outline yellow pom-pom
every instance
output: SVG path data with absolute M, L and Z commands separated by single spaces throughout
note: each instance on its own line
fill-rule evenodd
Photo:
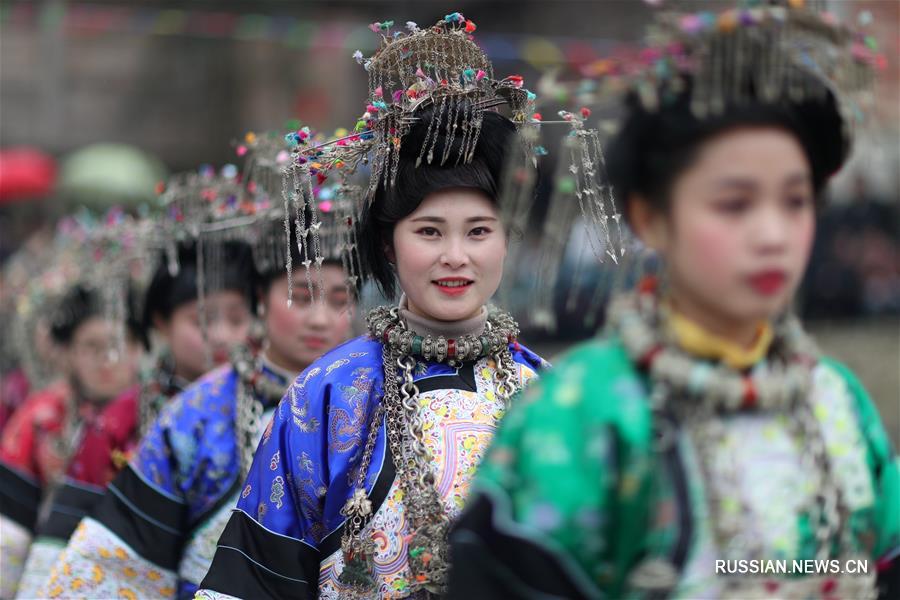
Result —
M 734 11 L 727 11 L 721 14 L 720 14 L 717 20 L 717 26 L 719 30 L 724 33 L 729 33 L 733 31 L 737 28 L 738 22 L 737 16 Z

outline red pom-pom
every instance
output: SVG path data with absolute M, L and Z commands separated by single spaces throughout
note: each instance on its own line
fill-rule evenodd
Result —
M 637 287 L 638 292 L 642 294 L 652 294 L 656 292 L 658 286 L 658 282 L 657 277 L 650 275 L 644 277 L 638 282 Z

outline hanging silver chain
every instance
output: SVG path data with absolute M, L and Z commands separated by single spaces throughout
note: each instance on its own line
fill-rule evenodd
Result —
M 259 423 L 264 411 L 262 403 L 256 398 L 250 385 L 242 380 L 238 385 L 235 428 L 237 447 L 240 456 L 240 472 L 242 477 L 248 472 L 252 463 L 257 444 L 256 435 L 259 430 Z
M 275 402 L 283 396 L 288 384 L 277 382 L 262 374 L 262 362 L 260 357 L 254 357 L 248 348 L 240 346 L 233 351 L 232 364 L 238 375 L 237 394 L 235 409 L 235 439 L 240 461 L 241 477 L 249 471 L 258 444 L 261 420 L 265 408 L 260 398 Z

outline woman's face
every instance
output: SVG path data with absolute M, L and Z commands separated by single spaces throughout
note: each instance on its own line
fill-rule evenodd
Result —
M 775 316 L 785 309 L 800 281 L 807 263 L 814 235 L 814 193 L 808 161 L 798 140 L 786 131 L 774 127 L 736 129 L 723 133 L 703 144 L 694 163 L 675 180 L 671 193 L 669 215 L 654 213 L 641 236 L 662 253 L 668 270 L 672 301 L 687 316 L 722 334 L 732 329 L 756 325 Z
M 397 223 L 394 230 L 392 247 L 387 250 L 388 258 L 395 263 L 400 286 L 407 296 L 409 309 L 416 314 L 443 321 L 457 321 L 476 315 L 497 290 L 501 280 L 507 248 L 507 238 L 499 219 L 497 208 L 490 198 L 482 192 L 470 189 L 454 188 L 433 193 L 426 197 L 415 211 Z
M 123 351 L 117 349 L 116 339 L 117 329 L 115 323 L 99 317 L 91 317 L 77 327 L 69 345 L 65 349 L 66 362 L 70 377 L 74 379 L 89 400 L 105 402 L 114 398 L 136 383 L 141 353 L 141 345 L 127 335 Z
M 292 306 L 287 306 L 288 290 L 287 276 L 281 277 L 273 282 L 263 300 L 267 341 L 267 355 L 275 364 L 291 371 L 299 373 L 324 353 L 346 340 L 350 336 L 352 319 L 355 306 L 349 295 L 342 268 L 333 264 L 323 264 L 321 271 L 325 303 L 319 302 L 320 286 L 316 273 L 312 270 L 313 292 L 312 297 L 304 278 L 295 281 Z
M 176 375 L 191 382 L 204 373 L 208 368 L 197 299 L 177 306 L 167 321 L 156 320 L 156 328 L 166 341 L 171 353 Z M 204 300 L 206 308 L 208 337 L 212 359 L 216 365 L 221 364 L 228 360 L 233 347 L 246 341 L 252 320 L 249 304 L 244 294 L 233 290 L 224 290 L 209 293 Z

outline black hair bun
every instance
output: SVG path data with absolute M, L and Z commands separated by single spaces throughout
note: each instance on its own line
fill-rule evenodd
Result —
M 429 105 L 413 114 L 418 120 L 411 126 L 402 140 L 400 152 L 401 160 L 415 161 L 422 155 L 421 165 L 448 168 L 458 166 L 465 161 L 457 159 L 471 139 L 466 133 L 466 128 L 471 127 L 472 109 L 471 104 L 467 99 L 456 103 Z M 511 120 L 492 110 L 484 110 L 482 114 L 482 121 L 477 143 L 473 156 L 486 163 L 488 169 L 498 177 L 503 167 L 502 160 L 516 131 L 516 127 Z M 432 154 L 432 161 L 426 160 L 430 150 Z M 445 149 L 447 158 L 442 165 Z
M 169 271 L 166 253 L 161 252 L 157 264 L 157 268 L 145 293 L 142 320 L 142 327 L 148 330 L 153 327 L 154 314 L 166 319 L 180 306 L 197 299 L 197 246 L 194 240 L 179 242 L 177 249 L 178 271 L 174 276 Z M 221 242 L 221 264 L 207 266 L 221 271 L 217 278 L 221 285 L 221 289 L 237 291 L 246 296 L 252 308 L 256 299 L 254 293 L 257 276 L 250 247 L 246 243 L 235 241 Z
M 51 314 L 49 331 L 53 340 L 59 344 L 66 345 L 70 344 L 78 328 L 91 318 L 104 316 L 104 307 L 98 291 L 77 283 L 57 302 Z M 149 347 L 145 329 L 138 317 L 138 296 L 133 287 L 129 286 L 126 295 L 126 328 L 133 338 L 140 342 L 145 347 Z

